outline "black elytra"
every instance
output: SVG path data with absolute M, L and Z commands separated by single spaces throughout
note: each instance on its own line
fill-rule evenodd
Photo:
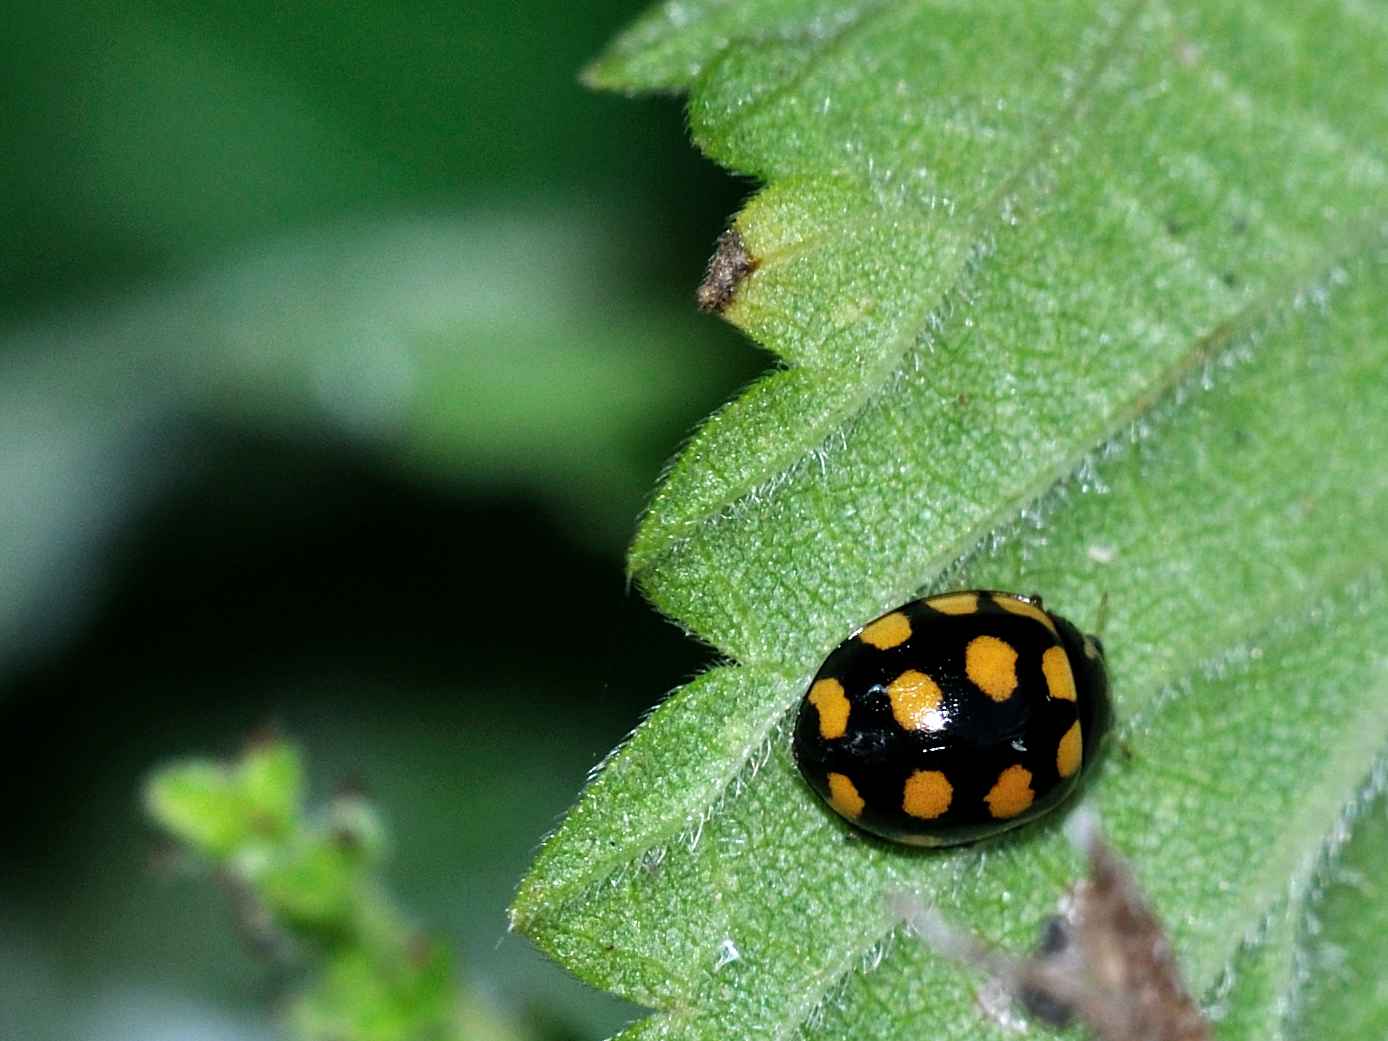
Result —
M 1044 608 L 1039 598 L 989 590 L 969 590 L 937 595 L 903 605 L 857 630 L 827 657 L 801 703 L 795 727 L 792 752 L 805 779 L 836 812 L 865 831 L 911 845 L 946 846 L 977 841 L 1017 827 L 1055 808 L 1073 792 L 1109 730 L 1112 716 L 1104 654 L 1100 642 Z

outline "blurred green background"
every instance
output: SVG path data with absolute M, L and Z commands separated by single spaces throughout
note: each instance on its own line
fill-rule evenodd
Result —
M 389 879 L 400 902 L 459 951 L 469 981 L 549 1038 L 605 1037 L 637 1011 L 586 990 L 505 932 L 504 907 L 538 840 L 572 801 L 586 773 L 662 694 L 698 669 L 705 655 L 625 589 L 622 550 L 662 464 L 692 425 L 763 364 L 728 328 L 695 313 L 690 298 L 714 239 L 747 190 L 693 153 L 678 102 L 592 96 L 575 74 L 640 3 L 133 3 L 28 5 L 7 14 L 0 75 L 0 573 L 0 725 L 6 814 L 0 868 L 0 1037 L 68 1040 L 274 1038 L 274 1011 L 294 978 L 238 937 L 232 903 L 208 878 L 173 869 L 137 803 L 141 777 L 171 756 L 235 753 L 248 733 L 270 721 L 303 743 L 320 796 L 345 777 L 363 782 L 394 834 Z

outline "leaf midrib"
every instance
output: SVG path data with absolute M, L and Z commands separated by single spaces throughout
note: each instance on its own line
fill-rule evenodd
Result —
M 1201 370 L 1243 338 L 1253 336 L 1260 326 L 1294 301 L 1298 295 L 1353 258 L 1370 252 L 1376 243 L 1388 244 L 1388 235 L 1375 229 L 1360 234 L 1352 248 L 1339 253 L 1260 295 L 1192 344 L 1191 348 L 1166 367 L 1152 383 L 1137 394 L 1106 423 L 1097 427 L 1083 440 L 1092 446 L 1073 454 L 1040 475 L 981 522 L 925 564 L 922 569 L 923 576 L 939 575 L 966 558 L 987 532 L 999 530 L 1020 513 L 1024 505 L 1042 503 L 1047 493 L 1081 470 L 1087 462 L 1103 455 L 1105 447 L 1123 442 L 1125 432 L 1156 410 L 1164 399 L 1172 397 Z M 1387 210 L 1369 221 L 1371 227 L 1388 218 Z M 749 656 L 749 660 L 765 666 L 771 664 Z M 930 579 L 926 577 L 916 584 L 919 589 Z

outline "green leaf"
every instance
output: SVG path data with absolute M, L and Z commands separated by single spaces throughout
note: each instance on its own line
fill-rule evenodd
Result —
M 250 748 L 235 766 L 233 776 L 248 809 L 261 828 L 277 834 L 289 831 L 298 820 L 305 789 L 304 768 L 298 749 L 288 742 L 276 739 L 261 740 Z
M 146 806 L 154 819 L 201 858 L 211 861 L 225 885 L 237 898 L 245 933 L 281 954 L 299 954 L 311 970 L 287 1003 L 286 1020 L 291 1036 L 309 1041 L 526 1041 L 530 1032 L 496 1014 L 485 998 L 462 984 L 451 952 L 407 921 L 381 883 L 378 864 L 385 845 L 385 826 L 371 804 L 357 792 L 339 793 L 321 814 L 304 810 L 304 764 L 297 745 L 272 737 L 253 742 L 239 759 L 225 764 L 199 760 L 168 766 L 154 773 L 145 785 Z
M 391 950 L 383 954 L 355 949 L 338 952 L 328 959 L 321 975 L 312 988 L 297 999 L 287 1016 L 296 1036 L 307 1038 L 350 1038 L 354 1041 L 421 1041 L 425 1039 L 472 1038 L 478 1035 L 462 1032 L 453 1025 L 457 1016 L 453 959 L 440 947 L 422 944 L 415 951 Z M 513 1041 L 513 1036 L 497 1032 L 495 1038 Z
M 1229 991 L 1213 1003 L 1221 1038 L 1278 1041 L 1286 1036 L 1284 1029 L 1285 996 L 1294 986 L 1296 908 L 1289 902 L 1285 902 L 1270 913 L 1261 933 L 1235 955 L 1224 975 Z
M 513 923 L 584 979 L 657 1010 L 631 1037 L 847 1036 L 993 1037 L 1000 1031 L 979 1016 L 968 975 L 897 936 L 883 894 L 905 885 L 990 939 L 1022 947 L 1078 869 L 1052 819 L 975 849 L 914 853 L 862 838 L 825 810 L 797 777 L 782 725 L 824 654 L 858 623 L 922 591 L 972 586 L 1041 591 L 1060 612 L 1089 623 L 1108 594 L 1107 642 L 1125 755 L 1110 754 L 1087 794 L 1168 922 L 1191 984 L 1226 1014 L 1222 1038 L 1268 1037 L 1300 985 L 1291 947 L 1311 882 L 1388 746 L 1388 662 L 1379 651 L 1388 596 L 1388 422 L 1388 110 L 1379 83 L 1388 12 L 1345 5 L 1306 10 L 1237 4 L 971 6 L 715 2 L 666 6 L 640 23 L 588 72 L 592 82 L 625 89 L 688 88 L 694 140 L 719 162 L 767 181 L 735 223 L 755 264 L 724 314 L 776 354 L 784 365 L 711 419 L 672 467 L 634 541 L 630 568 L 657 606 L 731 660 L 671 697 L 608 763 L 542 850 L 513 907 Z
M 147 811 L 162 826 L 203 855 L 215 859 L 227 858 L 248 842 L 256 846 L 283 839 L 297 823 L 303 791 L 302 765 L 294 747 L 282 741 L 265 741 L 250 747 L 239 761 L 226 765 L 200 760 L 170 765 L 153 774 L 144 787 Z
M 1302 926 L 1299 953 L 1301 978 L 1288 1036 L 1309 1039 L 1333 1037 L 1356 1041 L 1370 1041 L 1388 1036 L 1388 980 L 1382 971 L 1385 933 L 1388 929 L 1388 884 L 1382 869 L 1388 854 L 1388 796 L 1383 795 L 1384 776 L 1375 777 L 1379 795 L 1362 808 L 1346 847 L 1326 865 Z
M 150 779 L 145 789 L 145 805 L 151 817 L 180 840 L 215 858 L 224 857 L 246 841 L 251 832 L 250 819 L 240 795 L 232 784 L 226 770 L 214 763 L 194 762 L 166 767 Z

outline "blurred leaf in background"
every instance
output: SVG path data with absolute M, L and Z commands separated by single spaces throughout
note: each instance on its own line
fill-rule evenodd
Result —
M 339 790 L 319 812 L 306 809 L 302 755 L 288 740 L 263 734 L 230 764 L 195 759 L 166 765 L 150 778 L 145 789 L 146 812 L 176 840 L 186 857 L 209 868 L 236 902 L 242 931 L 258 945 L 304 967 L 308 977 L 299 982 L 283 1017 L 293 1036 L 312 1041 L 524 1041 L 532 1036 L 522 1025 L 504 1020 L 462 981 L 450 949 L 406 917 L 378 879 L 387 844 L 384 826 L 370 800 L 352 789 Z
M 8 116 L 0 129 L 0 557 L 0 732 L 11 823 L 0 884 L 0 1035 L 36 1038 L 268 1037 L 285 978 L 239 945 L 229 912 L 199 886 L 153 873 L 135 795 L 141 775 L 173 755 L 226 752 L 269 717 L 303 740 L 319 785 L 361 775 L 391 823 L 398 851 L 386 882 L 462 956 L 473 986 L 550 1037 L 612 1032 L 631 1012 L 570 982 L 505 932 L 502 910 L 536 839 L 555 821 L 585 772 L 697 655 L 623 590 L 619 552 L 670 445 L 752 371 L 756 359 L 688 305 L 702 259 L 740 191 L 691 152 L 675 105 L 638 106 L 584 92 L 575 73 L 631 11 L 630 4 L 170 4 L 33 4 L 7 16 L 0 75 Z M 538 654 L 528 624 L 541 603 L 548 632 Z

